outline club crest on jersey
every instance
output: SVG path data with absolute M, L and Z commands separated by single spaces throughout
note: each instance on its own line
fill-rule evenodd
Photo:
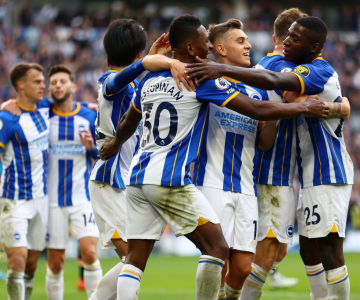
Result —
M 286 233 L 289 238 L 292 238 L 293 236 L 293 232 L 294 230 L 293 225 L 289 225 L 286 230 Z
M 221 90 L 226 90 L 231 86 L 229 82 L 223 78 L 222 77 L 215 79 L 215 84 L 218 89 Z
M 287 67 L 283 68 L 280 72 L 290 72 L 293 70 L 291 68 Z
M 78 128 L 78 132 L 82 134 L 86 133 L 85 132 L 85 126 L 83 125 L 79 125 Z
M 297 66 L 297 67 L 293 69 L 293 72 L 303 75 L 305 77 L 306 77 L 310 74 L 310 70 L 308 66 L 304 65 L 301 65 Z
M 259 93 L 255 91 L 255 92 L 252 93 L 248 96 L 253 99 L 260 100 L 262 99 L 260 94 Z

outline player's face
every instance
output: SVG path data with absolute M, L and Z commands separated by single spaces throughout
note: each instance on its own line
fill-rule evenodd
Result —
M 198 29 L 199 36 L 193 46 L 194 55 L 200 57 L 198 58 L 206 59 L 211 53 L 212 48 L 213 50 L 213 46 L 209 39 L 209 37 L 207 31 L 204 26 L 200 26 Z
M 283 52 L 285 60 L 293 62 L 296 64 L 301 64 L 311 53 L 311 46 L 310 41 L 308 37 L 308 29 L 303 27 L 297 23 L 295 21 L 289 29 L 287 38 L 284 41 Z
M 44 78 L 45 80 L 43 73 L 39 71 L 34 69 L 30 69 L 29 71 L 28 69 L 24 82 L 22 82 L 21 87 L 24 94 L 27 98 L 37 102 L 41 101 L 43 99 L 45 87 L 44 82 Z
M 52 75 L 49 79 L 49 92 L 51 95 L 52 99 L 56 102 L 63 102 L 70 98 L 70 97 L 75 90 L 75 86 L 73 82 L 71 80 L 69 74 L 68 74 L 64 72 L 59 72 Z
M 249 44 L 247 35 L 243 31 L 239 29 L 232 29 L 226 33 L 224 44 L 226 51 L 226 57 L 233 65 L 243 67 L 248 67 L 250 64 L 250 53 L 251 45 Z

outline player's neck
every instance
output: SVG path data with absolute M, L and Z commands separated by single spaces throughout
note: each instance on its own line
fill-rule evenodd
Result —
M 283 44 L 278 44 L 280 45 L 276 45 L 273 51 L 273 54 L 279 55 L 283 56 Z
M 62 102 L 59 102 L 53 101 L 53 108 L 57 111 L 63 113 L 68 113 L 72 112 L 72 111 L 74 107 L 74 103 L 72 101 L 72 97 L 69 97 L 68 99 Z
M 118 72 L 125 68 L 126 67 L 113 66 L 109 66 L 110 70 L 117 71 Z
M 216 61 L 217 63 L 224 64 L 232 66 L 240 67 L 244 67 L 245 68 L 249 66 L 250 65 L 242 65 L 237 62 L 233 62 L 231 61 L 226 57 L 218 57 Z
M 310 55 L 299 64 L 309 64 L 313 62 L 316 58 L 321 57 L 321 54 L 319 53 Z
M 32 99 L 21 94 L 17 94 L 16 100 L 17 100 L 20 107 L 27 109 L 32 110 L 36 108 L 36 103 L 39 102 L 35 99 Z
M 171 58 L 176 59 L 183 63 L 197 63 L 197 61 L 195 57 L 191 56 L 188 54 L 180 53 L 176 51 L 172 51 L 172 55 Z

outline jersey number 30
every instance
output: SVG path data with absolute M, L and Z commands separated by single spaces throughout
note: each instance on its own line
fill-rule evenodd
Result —
M 141 147 L 145 147 L 148 142 L 149 142 L 151 133 L 153 133 L 154 138 L 154 142 L 159 146 L 166 146 L 170 144 L 174 139 L 176 135 L 178 127 L 178 115 L 174 105 L 168 102 L 162 102 L 158 107 L 155 113 L 154 124 L 152 125 L 150 121 L 150 117 L 153 106 L 153 104 L 144 104 L 145 116 L 144 126 L 147 130 L 147 132 L 144 131 L 144 135 L 141 142 Z M 160 137 L 159 129 L 160 117 L 161 113 L 165 110 L 169 111 L 170 117 L 170 123 L 168 135 L 164 138 Z

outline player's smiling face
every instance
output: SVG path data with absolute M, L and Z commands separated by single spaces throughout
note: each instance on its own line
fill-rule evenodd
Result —
M 43 73 L 39 71 L 34 69 L 31 69 L 27 71 L 25 81 L 22 82 L 23 89 L 25 96 L 32 100 L 36 102 L 41 101 L 43 98 L 44 93 L 45 89 L 44 81 L 44 77 Z
M 74 83 L 70 80 L 70 75 L 64 72 L 60 72 L 53 74 L 49 79 L 49 93 L 50 93 L 53 100 L 57 102 L 63 102 L 70 98 L 70 97 L 75 91 L 75 87 Z
M 201 25 L 198 29 L 199 36 L 196 41 L 193 45 L 194 56 L 198 56 L 199 58 L 206 59 L 211 53 L 212 48 L 213 50 L 213 46 L 209 39 L 208 33 L 204 26 Z
M 296 64 L 300 64 L 304 62 L 311 53 L 311 44 L 310 40 L 308 36 L 309 30 L 294 22 L 289 29 L 287 38 L 284 41 L 283 52 L 285 60 L 290 61 Z
M 229 63 L 235 66 L 246 67 L 250 66 L 250 49 L 252 48 L 248 41 L 248 37 L 242 30 L 238 29 L 233 29 L 225 33 L 222 39 L 224 44 L 222 45 L 224 48 L 224 53 Z M 215 50 L 218 51 L 218 49 Z

